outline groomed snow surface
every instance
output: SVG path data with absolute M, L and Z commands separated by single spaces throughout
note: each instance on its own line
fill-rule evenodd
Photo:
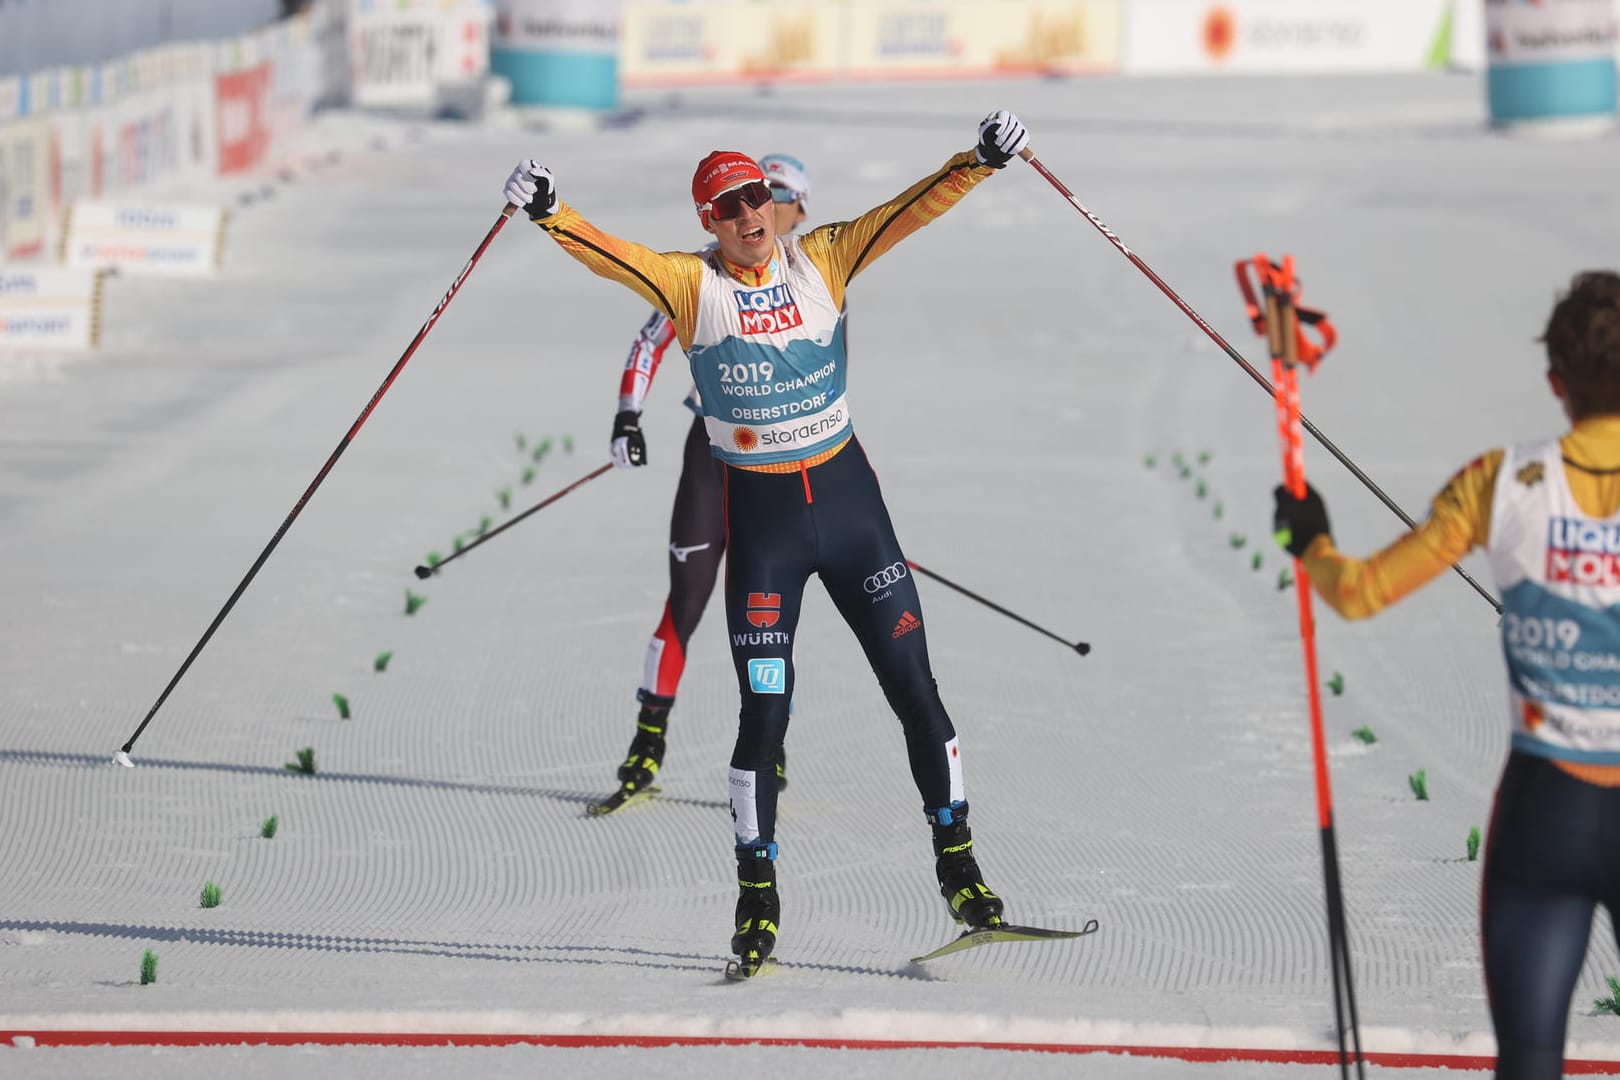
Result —
M 0 1049 L 5 1077 L 711 1075 L 1326 1078 L 1338 1068 L 1266 1055 L 1334 1046 L 1321 867 L 1294 596 L 1277 582 L 1286 560 L 1266 539 L 1278 457 L 1270 399 L 1035 171 L 1017 162 L 859 277 L 850 290 L 853 413 L 911 560 L 1094 650 L 1086 658 L 930 580 L 919 582 L 935 672 L 961 736 L 980 861 L 1015 921 L 1102 930 L 1081 941 L 991 947 L 917 967 L 907 959 L 951 938 L 898 729 L 854 641 L 814 581 L 795 646 L 800 680 L 779 829 L 784 913 L 777 974 L 747 985 L 722 980 L 735 893 L 725 779 L 738 702 L 718 603 L 691 642 L 658 802 L 592 819 L 632 733 L 643 652 L 665 597 L 668 518 L 688 416 L 679 357 L 656 381 L 645 418 L 652 465 L 601 477 L 420 583 L 411 569 L 604 463 L 621 363 L 645 303 L 584 271 L 521 217 L 508 224 L 135 747 L 133 771 L 109 765 L 496 220 L 506 172 L 530 154 L 554 168 L 563 196 L 607 230 L 668 250 L 702 244 L 686 190 L 694 161 L 714 147 L 797 153 L 814 174 L 813 222 L 853 218 L 971 145 L 981 116 L 1005 105 L 1027 120 L 1039 158 L 1227 339 L 1263 366 L 1231 269 L 1256 251 L 1296 256 L 1307 302 L 1332 312 L 1342 344 L 1304 388 L 1307 415 L 1414 517 L 1454 469 L 1489 447 L 1563 428 L 1534 338 L 1573 271 L 1615 264 L 1620 143 L 1518 139 L 1486 131 L 1478 77 L 1085 81 L 643 94 L 621 124 L 590 131 L 319 116 L 279 175 L 173 194 L 232 206 L 224 273 L 207 281 L 110 279 L 103 346 L 92 355 L 0 357 L 0 612 L 0 1031 L 378 1032 L 545 1036 L 607 1046 L 71 1048 Z M 1480 864 L 1465 857 L 1505 756 L 1504 693 L 1493 609 L 1450 574 L 1370 624 L 1319 618 L 1327 727 L 1364 1046 L 1386 1054 L 1489 1055 L 1492 1045 L 1476 938 Z M 1402 527 L 1348 472 L 1313 444 L 1306 454 L 1343 548 L 1369 553 Z M 1620 1021 L 1592 1008 L 1620 961 L 1603 918 L 1570 1013 L 1571 1057 L 1620 1061 Z M 937 1043 L 1239 1049 L 1247 1061 L 914 1046 Z M 158 981 L 138 985 L 145 950 L 159 954 Z M 283 767 L 314 747 L 315 776 Z M 221 886 L 219 907 L 198 906 L 204 881 Z M 912 1049 L 835 1049 L 865 1039 Z

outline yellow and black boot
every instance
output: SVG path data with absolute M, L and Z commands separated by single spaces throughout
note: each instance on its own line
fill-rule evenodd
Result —
M 737 847 L 739 896 L 735 913 L 735 932 L 731 940 L 731 951 L 738 957 L 735 967 L 742 976 L 756 975 L 771 955 L 777 938 L 780 907 L 774 863 L 776 848 L 775 843 Z
M 1003 901 L 986 885 L 974 855 L 972 835 L 967 823 L 968 804 L 962 801 L 945 808 L 926 811 L 933 833 L 933 848 L 936 858 L 936 873 L 942 895 L 956 921 L 973 930 L 992 928 L 1002 923 Z
M 617 779 L 627 791 L 641 790 L 651 785 L 656 778 L 666 749 L 665 734 L 673 698 L 655 695 L 642 691 L 639 696 L 642 703 L 637 722 L 636 732 L 625 760 L 617 769 Z

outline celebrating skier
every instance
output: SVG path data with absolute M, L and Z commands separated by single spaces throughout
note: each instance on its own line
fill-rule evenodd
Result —
M 516 166 L 503 194 L 591 271 L 627 286 L 670 318 L 692 369 L 712 453 L 724 463 L 723 508 L 727 529 L 726 615 L 741 698 L 739 731 L 729 770 L 739 891 L 732 948 L 741 975 L 755 974 L 775 947 L 781 911 L 775 870 L 776 758 L 783 741 L 793 687 L 793 645 L 805 583 L 815 573 L 860 643 L 905 734 L 911 771 L 932 831 L 938 883 L 955 919 L 976 929 L 999 925 L 1004 904 L 985 883 L 974 855 L 956 731 L 939 697 L 929 662 L 921 605 L 872 469 L 853 430 L 845 380 L 844 294 L 853 278 L 896 244 L 944 213 L 1025 147 L 1029 135 L 1017 117 L 1002 109 L 980 122 L 977 143 L 899 195 L 851 221 L 821 226 L 800 237 L 778 237 L 766 174 L 755 161 L 735 151 L 713 151 L 698 164 L 691 190 L 701 225 L 717 239 L 714 251 L 663 253 L 608 235 L 559 200 L 552 172 L 532 159 Z
M 1314 488 L 1298 499 L 1280 486 L 1275 493 L 1279 539 L 1303 564 L 1320 596 L 1346 618 L 1368 617 L 1436 577 L 1475 546 L 1484 547 L 1503 596 L 1501 635 L 1508 676 L 1510 751 L 1500 783 L 1486 845 L 1482 913 L 1484 968 L 1497 1043 L 1499 1080 L 1552 1080 L 1562 1075 L 1568 1009 L 1587 949 L 1596 904 L 1620 921 L 1620 555 L 1620 275 L 1602 270 L 1578 274 L 1553 309 L 1544 333 L 1550 387 L 1574 426 L 1567 434 L 1490 451 L 1461 469 L 1436 496 L 1428 520 L 1367 560 L 1352 559 L 1334 549 L 1324 503 Z
M 619 790 L 592 808 L 598 813 L 609 812 L 649 790 L 662 765 L 666 747 L 668 719 L 685 665 L 686 647 L 713 590 L 725 549 L 725 525 L 721 506 L 724 465 L 711 454 L 695 386 L 684 401 L 694 415 L 685 443 L 683 461 L 671 516 L 668 568 L 671 587 L 660 620 L 648 644 L 635 731 L 626 759 L 618 770 Z M 620 469 L 646 465 L 647 449 L 640 422 L 644 401 L 669 346 L 676 338 L 676 329 L 667 314 L 655 309 L 632 344 L 621 379 L 611 439 L 612 460 Z M 758 159 L 770 189 L 776 236 L 788 236 L 806 219 L 810 180 L 801 161 L 787 154 L 769 154 Z M 785 756 L 779 753 L 776 768 L 778 787 L 786 786 Z

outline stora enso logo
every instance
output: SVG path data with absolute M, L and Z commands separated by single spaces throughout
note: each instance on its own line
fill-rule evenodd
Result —
M 739 310 L 739 331 L 744 335 L 778 332 L 802 325 L 802 319 L 791 291 L 785 282 L 763 289 L 733 292 L 733 298 Z

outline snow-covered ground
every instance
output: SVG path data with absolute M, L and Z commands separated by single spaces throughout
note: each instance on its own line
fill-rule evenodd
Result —
M 1324 1050 L 1334 1045 L 1321 872 L 1294 600 L 1267 532 L 1278 458 L 1269 399 L 1034 170 L 1016 163 L 857 279 L 850 293 L 855 415 L 910 559 L 1093 649 L 1085 658 L 926 579 L 920 583 L 936 674 L 960 733 L 981 863 L 1016 921 L 1102 930 L 1080 941 L 983 949 L 918 968 L 907 959 L 951 937 L 899 732 L 853 639 L 813 582 L 796 650 L 800 677 L 779 832 L 784 913 L 777 975 L 742 986 L 721 979 L 735 891 L 725 790 L 737 699 L 717 604 L 693 638 L 658 802 L 591 819 L 632 731 L 642 654 L 666 590 L 663 551 L 686 414 L 682 370 L 662 374 L 645 415 L 652 465 L 598 479 L 422 583 L 411 568 L 605 462 L 620 363 L 646 309 L 632 294 L 591 276 L 520 218 L 508 224 L 135 748 L 135 770 L 108 766 L 495 220 L 510 165 L 531 154 L 554 168 L 563 196 L 606 229 L 668 250 L 702 243 L 686 191 L 693 163 L 713 147 L 797 153 L 813 172 L 812 221 L 852 218 L 970 145 L 984 113 L 1008 105 L 1027 121 L 1038 157 L 1220 332 L 1258 363 L 1231 266 L 1258 251 L 1296 256 L 1308 302 L 1332 312 L 1342 344 L 1303 389 L 1307 414 L 1415 517 L 1454 469 L 1485 448 L 1562 428 L 1534 338 L 1571 272 L 1615 264 L 1620 141 L 1536 142 L 1486 133 L 1477 77 L 1099 80 L 642 95 L 631 122 L 598 131 L 417 125 L 331 113 L 316 120 L 287 178 L 219 188 L 233 209 L 224 274 L 201 283 L 120 277 L 108 283 L 104 346 L 89 357 L 0 356 L 0 604 L 0 1031 L 115 1029 L 683 1036 L 719 1045 L 653 1048 L 0 1048 L 4 1076 L 533 1075 L 970 1075 L 1235 1078 L 1332 1075 L 1337 1067 L 964 1049 L 826 1050 L 836 1041 Z M 1465 858 L 1506 749 L 1494 612 L 1451 574 L 1369 625 L 1320 618 L 1321 671 L 1344 679 L 1325 704 L 1363 1040 L 1375 1052 L 1488 1054 L 1492 1046 L 1475 934 L 1480 865 Z M 1354 478 L 1313 445 L 1307 459 L 1345 549 L 1370 552 L 1401 526 Z M 1571 1009 L 1572 1056 L 1620 1060 L 1620 1021 L 1591 1007 L 1620 962 L 1605 919 Z M 808 1039 L 808 1047 L 726 1045 L 746 1038 Z M 159 954 L 159 981 L 138 985 L 146 949 Z M 313 746 L 316 776 L 283 767 Z M 220 907 L 198 907 L 204 881 L 221 886 Z

